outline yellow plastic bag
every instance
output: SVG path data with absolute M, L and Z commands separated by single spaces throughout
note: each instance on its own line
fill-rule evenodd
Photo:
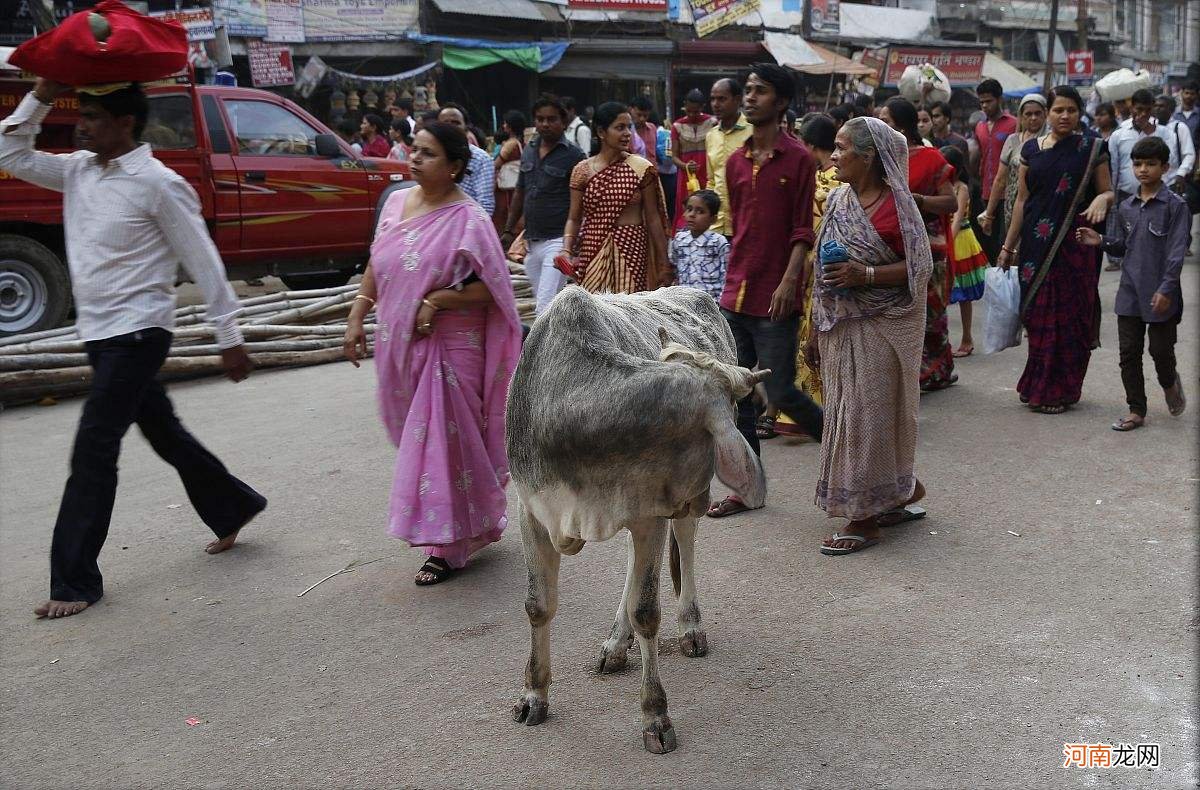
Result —
M 687 177 L 687 194 L 690 196 L 701 189 L 697 176 L 694 172 L 689 171 Z

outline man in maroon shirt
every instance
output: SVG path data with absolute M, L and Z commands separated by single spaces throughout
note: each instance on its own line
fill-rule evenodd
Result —
M 772 64 L 756 64 L 746 83 L 743 96 L 743 113 L 754 130 L 744 146 L 731 154 L 725 166 L 733 234 L 725 285 L 720 304 L 735 338 L 739 365 L 772 370 L 765 384 L 768 399 L 813 438 L 821 439 L 823 410 L 794 385 L 796 348 L 803 283 L 800 277 L 803 262 L 814 241 L 813 202 L 815 187 L 815 161 L 801 142 L 781 132 L 780 122 L 794 95 L 794 83 L 788 70 Z M 738 429 L 758 454 L 754 405 L 749 396 L 738 403 Z M 731 496 L 709 509 L 709 516 L 720 517 L 748 509 L 737 497 Z
M 976 171 L 980 180 L 982 200 L 985 205 L 989 199 L 993 182 L 999 167 L 1001 153 L 1006 139 L 1018 130 L 1018 120 L 1004 109 L 1002 102 L 1003 88 L 997 80 L 989 78 L 979 83 L 976 92 L 985 118 L 975 126 L 974 135 L 978 144 L 978 160 L 971 169 Z M 993 224 L 993 234 L 984 234 L 981 243 L 991 262 L 998 258 L 1000 244 L 1005 237 L 1004 223 L 1002 220 Z

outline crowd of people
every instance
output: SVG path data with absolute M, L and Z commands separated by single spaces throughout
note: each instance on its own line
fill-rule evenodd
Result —
M 592 292 L 633 293 L 673 285 L 700 289 L 717 300 L 735 342 L 738 365 L 770 371 L 761 394 L 737 402 L 737 427 L 753 451 L 782 432 L 822 445 L 815 504 L 847 524 L 821 541 L 821 553 L 845 556 L 876 544 L 887 527 L 923 516 L 924 487 L 916 474 L 917 417 L 921 395 L 956 384 L 956 361 L 974 353 L 971 304 L 983 294 L 987 267 L 1017 268 L 1028 358 L 1016 390 L 1032 411 L 1059 415 L 1077 402 L 1099 332 L 1101 249 L 1123 271 L 1116 301 L 1122 378 L 1130 411 L 1111 426 L 1125 432 L 1144 425 L 1148 408 L 1142 369 L 1145 336 L 1170 414 L 1181 414 L 1186 403 L 1173 352 L 1182 306 L 1179 279 L 1196 205 L 1195 144 L 1200 125 L 1196 85 L 1184 89 L 1181 108 L 1141 90 L 1127 102 L 1097 107 L 1088 126 L 1085 101 L 1073 87 L 1026 95 L 1011 116 L 995 79 L 977 86 L 980 114 L 967 136 L 954 132 L 952 106 L 893 97 L 876 108 L 870 97 L 794 119 L 794 78 L 781 66 L 756 63 L 744 84 L 722 77 L 706 95 L 692 90 L 670 129 L 656 127 L 648 97 L 601 103 L 585 124 L 571 100 L 543 96 L 525 113 L 505 113 L 502 142 L 491 151 L 464 107 L 452 103 L 420 115 L 398 109 L 390 124 L 368 114 L 355 134 L 363 153 L 407 160 L 417 186 L 392 193 L 381 212 L 368 266 L 355 299 L 343 348 L 355 366 L 368 353 L 367 315 L 375 311 L 375 362 L 381 418 L 397 452 L 388 519 L 390 533 L 426 551 L 416 584 L 436 584 L 454 576 L 479 549 L 499 539 L 506 524 L 505 400 L 524 334 L 509 281 L 509 261 L 522 261 L 541 314 L 569 280 Z M 0 166 L 16 177 L 66 192 L 66 223 L 85 239 L 97 229 L 72 195 L 99 201 L 122 181 L 97 175 L 113 167 L 161 198 L 131 211 L 85 254 L 97 273 L 135 247 L 152 277 L 96 288 L 75 269 L 83 252 L 70 247 L 80 326 L 96 376 L 80 425 L 54 539 L 50 599 L 35 611 L 46 618 L 76 614 L 103 595 L 97 559 L 107 533 L 121 437 L 135 421 L 182 476 L 200 515 L 218 536 L 208 550 L 224 551 L 267 501 L 231 474 L 182 427 L 154 376 L 169 344 L 168 260 L 181 259 L 204 289 L 230 377 L 241 380 L 251 369 L 234 320 L 233 297 L 188 185 L 137 143 L 148 107 L 138 86 L 80 98 L 86 151 L 57 156 L 34 151 L 36 128 L 63 86 L 44 80 L 0 126 Z M 732 494 L 711 505 L 709 517 L 726 518 L 751 508 Z M 949 338 L 948 309 L 958 303 L 964 332 L 956 348 Z

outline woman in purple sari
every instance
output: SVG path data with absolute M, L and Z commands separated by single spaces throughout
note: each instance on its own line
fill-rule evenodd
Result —
M 1100 313 L 1098 289 L 1100 262 L 1099 250 L 1076 242 L 1076 228 L 1102 225 L 1113 199 L 1106 141 L 1083 133 L 1080 123 L 1084 102 L 1073 87 L 1057 87 L 1050 93 L 1049 132 L 1026 142 L 1022 149 L 1018 193 L 1007 235 L 997 262 L 1005 269 L 1019 261 L 1022 321 L 1029 338 L 1029 359 L 1016 388 L 1022 401 L 1039 413 L 1060 414 L 1079 400 L 1092 349 L 1098 347 Z
M 373 305 L 376 309 L 375 360 L 381 417 L 397 452 L 389 516 L 389 533 L 425 550 L 429 558 L 415 576 L 418 586 L 439 583 L 464 567 L 470 554 L 499 539 L 506 524 L 505 486 L 509 478 L 504 446 L 504 410 L 509 382 L 520 352 L 521 330 L 505 258 L 489 216 L 457 187 L 472 159 L 464 132 L 447 124 L 429 123 L 415 136 L 410 161 L 418 187 L 393 193 L 382 210 L 369 263 L 353 305 L 344 342 L 345 354 L 355 365 L 368 352 L 363 320 Z

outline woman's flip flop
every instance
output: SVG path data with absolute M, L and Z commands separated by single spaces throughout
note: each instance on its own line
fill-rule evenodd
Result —
M 927 511 L 922 507 L 914 505 L 907 506 L 887 511 L 879 515 L 876 522 L 878 527 L 885 528 L 894 527 L 904 523 L 921 519 L 927 515 Z
M 835 532 L 831 538 L 831 542 L 844 541 L 853 541 L 856 545 L 845 548 L 839 548 L 831 546 L 822 546 L 820 552 L 825 555 L 832 556 L 841 556 L 859 552 L 880 542 L 880 538 L 867 539 L 861 536 L 855 535 L 845 535 Z
M 726 496 L 723 500 L 710 506 L 707 512 L 708 517 L 713 518 L 721 518 L 756 509 L 748 506 L 746 504 L 732 496 Z

